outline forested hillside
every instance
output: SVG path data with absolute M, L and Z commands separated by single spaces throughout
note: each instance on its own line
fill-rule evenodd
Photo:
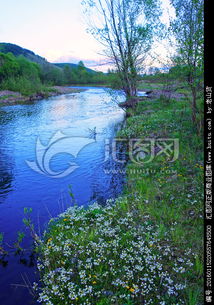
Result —
M 17 91 L 25 95 L 27 95 L 44 90 L 46 86 L 61 85 L 83 84 L 90 83 L 105 83 L 108 77 L 102 72 L 97 72 L 85 67 L 83 62 L 81 60 L 79 64 L 65 63 L 60 63 L 54 64 L 50 63 L 45 59 L 31 51 L 9 43 L 0 43 L 0 89 L 5 90 Z

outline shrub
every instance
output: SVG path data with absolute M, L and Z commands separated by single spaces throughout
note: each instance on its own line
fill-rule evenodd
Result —
M 50 221 L 49 227 L 39 248 L 41 254 L 38 266 L 41 273 L 42 287 L 38 288 L 40 303 L 49 305 L 54 304 L 60 305 L 81 304 L 127 304 L 185 304 L 182 294 L 186 286 L 185 279 L 193 263 L 188 257 L 191 251 L 187 249 L 182 253 L 175 248 L 169 245 L 167 234 L 165 233 L 165 242 L 159 238 L 160 228 L 152 223 L 151 219 L 147 216 L 140 216 L 137 205 L 129 206 L 126 197 L 117 200 L 116 206 L 109 203 L 105 208 L 95 204 L 86 209 L 74 207 L 69 209 L 55 220 Z
M 6 79 L 1 83 L 0 88 L 4 90 L 9 90 L 19 92 L 24 95 L 30 95 L 37 92 L 41 91 L 42 87 L 42 86 L 39 79 L 35 79 L 34 81 L 31 80 L 21 76 L 16 78 L 12 77 Z

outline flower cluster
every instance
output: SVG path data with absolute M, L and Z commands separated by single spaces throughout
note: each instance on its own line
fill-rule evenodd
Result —
M 177 250 L 168 244 L 167 237 L 165 241 L 159 239 L 159 232 L 158 227 L 154 225 L 149 217 L 140 215 L 134 205 L 126 210 L 124 208 L 128 202 L 124 197 L 117 200 L 116 204 L 109 203 L 105 208 L 95 204 L 86 209 L 77 206 L 70 208 L 56 219 L 51 220 L 49 224 L 49 230 L 45 232 L 43 240 L 39 246 L 40 256 L 38 266 L 41 276 L 41 283 L 37 287 L 39 294 L 39 303 L 49 305 L 94 304 L 146 304 L 164 304 L 177 305 L 185 304 L 183 293 L 186 287 L 185 278 L 192 264 L 189 258 L 191 250 L 187 250 L 179 256 Z

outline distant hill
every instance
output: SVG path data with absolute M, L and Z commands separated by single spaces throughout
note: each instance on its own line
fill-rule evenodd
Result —
M 0 43 L 0 52 L 5 53 L 11 53 L 15 56 L 19 56 L 21 55 L 28 59 L 29 60 L 37 63 L 41 65 L 49 65 L 50 63 L 44 58 L 27 49 L 25 49 L 17 45 L 9 43 Z
M 58 67 L 62 68 L 66 66 L 69 66 L 73 69 L 75 69 L 79 66 L 77 64 L 69 63 L 54 63 L 54 65 L 56 65 Z M 91 73 L 97 73 L 97 72 L 89 68 L 85 67 L 88 72 Z
M 21 47 L 17 45 L 9 43 L 0 43 L 0 86 L 1 90 L 8 90 L 22 93 L 27 95 L 45 90 L 50 86 L 57 86 L 79 84 L 102 84 L 106 82 L 106 77 L 102 72 L 98 73 L 95 71 L 84 66 L 84 64 L 81 60 L 78 64 L 68 63 L 50 63 L 44 58 L 27 49 Z M 69 69 L 66 67 L 69 66 Z
M 61 70 L 64 66 L 68 65 L 72 68 L 77 68 L 78 65 L 77 64 L 69 63 L 54 63 L 54 64 L 49 62 L 44 58 L 40 56 L 35 54 L 33 51 L 26 49 L 14 44 L 8 43 L 0 43 L 0 52 L 5 53 L 11 53 L 15 56 L 19 56 L 21 55 L 28 59 L 29 60 L 38 64 L 42 66 L 43 69 L 48 70 L 55 68 L 61 68 Z M 97 72 L 91 69 L 87 68 L 86 69 L 87 71 L 91 73 L 95 73 Z

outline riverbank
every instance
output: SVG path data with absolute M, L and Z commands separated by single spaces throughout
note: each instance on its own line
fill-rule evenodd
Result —
M 194 305 L 203 303 L 203 259 L 202 255 L 203 243 L 203 147 L 202 136 L 197 134 L 195 129 L 190 120 L 191 110 L 189 103 L 183 97 L 179 99 L 147 98 L 137 104 L 135 110 L 130 110 L 130 115 L 127 119 L 125 127 L 119 132 L 118 137 L 128 141 L 132 139 L 140 139 L 145 141 L 147 154 L 151 149 L 150 144 L 155 142 L 154 155 L 142 155 L 142 143 L 135 143 L 135 151 L 126 169 L 127 183 L 122 196 L 114 203 L 110 201 L 105 208 L 94 204 L 87 209 L 74 207 L 67 210 L 57 218 L 50 221 L 49 226 L 37 248 L 40 256 L 38 266 L 41 276 L 41 282 L 38 288 L 39 300 L 42 304 L 95 304 L 99 305 L 122 304 L 163 304 L 168 305 L 177 304 Z
M 21 93 L 8 90 L 1 90 L 0 93 L 0 106 L 11 105 L 27 103 L 46 98 L 63 94 L 75 93 L 83 91 L 85 89 L 76 88 L 72 88 L 64 86 L 52 86 L 54 87 L 47 88 L 45 91 L 26 96 L 22 95 Z

